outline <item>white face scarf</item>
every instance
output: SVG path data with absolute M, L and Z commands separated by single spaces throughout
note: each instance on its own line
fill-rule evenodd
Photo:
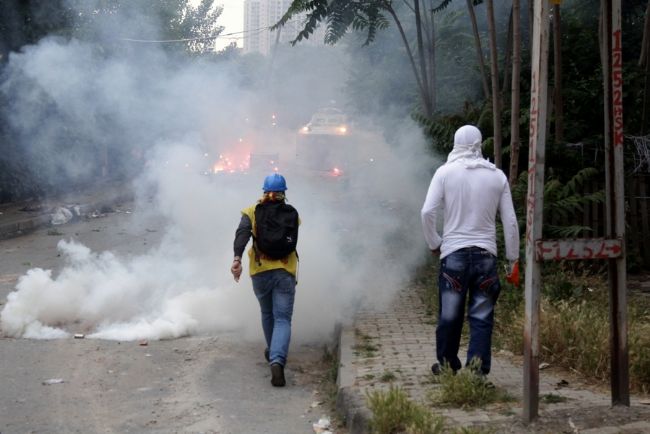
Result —
M 477 127 L 470 125 L 465 125 L 457 130 L 454 136 L 454 147 L 448 156 L 447 163 L 457 161 L 463 164 L 467 169 L 480 168 L 487 168 L 493 170 L 497 169 L 495 165 L 483 157 L 481 149 L 482 141 L 482 135 Z

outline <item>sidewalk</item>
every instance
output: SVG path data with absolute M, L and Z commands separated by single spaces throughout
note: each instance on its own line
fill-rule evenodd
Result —
M 401 387 L 414 400 L 425 404 L 427 392 L 436 386 L 432 381 L 430 366 L 435 360 L 435 320 L 425 312 L 423 288 L 411 287 L 400 291 L 391 307 L 383 312 L 369 311 L 360 312 L 353 327 L 343 329 L 340 340 L 339 395 L 337 399 L 337 411 L 345 418 L 350 434 L 368 433 L 368 423 L 372 415 L 365 403 L 366 391 L 387 390 L 391 384 Z M 457 408 L 432 409 L 445 417 L 445 425 L 449 430 L 464 427 L 485 428 L 487 432 L 530 433 L 650 433 L 650 406 L 648 401 L 632 397 L 632 406 L 611 408 L 611 399 L 608 391 L 599 391 L 580 384 L 574 379 L 540 371 L 540 396 L 551 394 L 565 401 L 552 404 L 540 403 L 540 417 L 533 425 L 525 426 L 522 421 L 523 385 L 523 370 L 512 355 L 505 353 L 493 354 L 492 370 L 488 378 L 498 387 L 504 389 L 517 400 L 513 402 L 495 404 L 482 408 L 468 411 Z M 377 351 L 361 351 L 369 341 Z M 461 361 L 465 354 L 465 349 L 461 348 Z M 381 380 L 393 377 L 390 382 Z
M 118 204 L 132 200 L 133 195 L 128 185 L 120 184 L 112 184 L 81 192 L 73 192 L 57 198 L 53 198 L 42 201 L 32 201 L 4 204 L 0 205 L 0 240 L 19 236 L 33 231 L 39 228 L 51 225 L 56 212 L 63 208 L 69 211 L 73 220 L 95 213 L 104 213 Z

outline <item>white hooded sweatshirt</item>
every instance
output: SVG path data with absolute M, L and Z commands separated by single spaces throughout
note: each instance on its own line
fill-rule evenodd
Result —
M 440 248 L 442 258 L 459 249 L 474 246 L 482 248 L 497 256 L 496 233 L 496 215 L 498 210 L 503 225 L 506 251 L 506 258 L 511 261 L 519 258 L 519 232 L 508 182 L 504 173 L 489 161 L 483 158 L 481 150 L 482 139 L 480 131 L 475 126 L 467 125 L 457 130 L 454 137 L 454 147 L 445 164 L 436 170 L 431 183 L 421 213 L 425 239 L 431 251 Z M 437 232 L 438 211 L 444 209 L 444 227 L 442 237 Z

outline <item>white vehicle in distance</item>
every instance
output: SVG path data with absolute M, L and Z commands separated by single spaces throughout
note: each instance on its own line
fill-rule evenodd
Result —
M 337 135 L 347 135 L 348 133 L 347 117 L 342 111 L 336 108 L 329 107 L 318 110 L 312 117 L 309 123 L 301 128 L 300 133 L 310 135 L 314 134 Z
M 297 165 L 311 171 L 331 177 L 342 177 L 356 161 L 356 151 L 351 134 L 347 117 L 341 110 L 332 107 L 320 108 L 312 117 L 310 121 L 299 130 L 296 139 L 296 161 Z

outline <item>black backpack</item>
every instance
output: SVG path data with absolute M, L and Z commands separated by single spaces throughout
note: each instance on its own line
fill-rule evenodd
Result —
M 256 247 L 260 253 L 274 260 L 285 258 L 296 249 L 298 237 L 299 218 L 298 213 L 294 207 L 283 202 L 267 202 L 258 204 L 255 209 L 256 233 L 255 241 Z

